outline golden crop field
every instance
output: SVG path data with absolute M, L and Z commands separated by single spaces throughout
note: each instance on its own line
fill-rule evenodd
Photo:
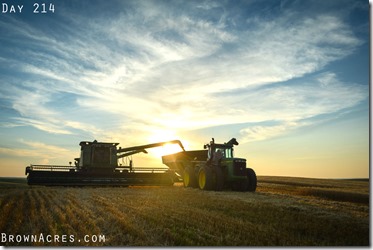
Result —
M 185 188 L 180 184 L 164 187 L 28 187 L 24 179 L 0 178 L 0 223 L 1 245 L 12 246 L 24 245 L 55 246 L 239 246 L 366 246 L 370 245 L 369 228 L 369 180 L 334 180 L 259 176 L 257 193 L 225 191 L 219 192 Z

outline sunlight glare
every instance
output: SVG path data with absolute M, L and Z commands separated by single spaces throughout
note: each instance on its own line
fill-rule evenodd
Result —
M 146 150 L 150 153 L 149 154 L 157 158 L 159 158 L 162 156 L 175 153 L 182 151 L 182 150 L 178 144 L 168 144 L 168 143 L 160 147 L 153 148 Z M 174 131 L 166 130 L 156 130 L 153 135 L 149 137 L 149 141 L 152 143 L 170 141 L 179 139 L 178 135 L 177 137 Z M 185 148 L 186 145 L 186 141 L 182 140 L 181 141 L 183 144 Z

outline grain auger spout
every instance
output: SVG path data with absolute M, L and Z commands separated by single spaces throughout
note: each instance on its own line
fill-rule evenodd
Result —
M 122 186 L 139 185 L 173 185 L 175 178 L 175 171 L 165 168 L 153 168 L 143 167 L 137 168 L 133 167 L 133 163 L 130 159 L 127 165 L 118 164 L 119 159 L 139 153 L 147 153 L 146 149 L 150 148 L 159 147 L 168 144 L 178 144 L 183 152 L 185 150 L 180 140 L 175 140 L 122 148 L 117 148 L 119 143 L 96 142 L 96 140 L 92 142 L 88 141 L 83 141 L 79 144 L 81 148 L 79 158 L 75 158 L 74 166 L 41 165 L 31 165 L 26 167 L 27 180 L 29 185 L 72 186 L 84 186 L 88 185 L 103 186 L 113 186 L 118 185 Z
M 119 147 L 119 148 L 117 151 L 117 153 L 122 153 L 124 154 L 118 155 L 118 158 L 121 158 L 129 156 L 134 154 L 141 153 L 147 153 L 146 149 L 151 148 L 163 146 L 167 144 L 178 144 L 183 151 L 185 151 L 184 147 L 180 140 L 173 140 L 171 141 L 161 142 L 143 145 L 124 148 Z

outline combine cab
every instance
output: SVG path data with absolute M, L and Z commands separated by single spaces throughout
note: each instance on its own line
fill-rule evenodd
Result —
M 43 165 L 31 165 L 26 167 L 27 181 L 29 185 L 64 186 L 79 186 L 94 185 L 101 186 L 105 185 L 112 186 L 118 185 L 122 186 L 139 185 L 173 185 L 174 181 L 177 177 L 174 171 L 167 168 L 134 168 L 131 159 L 126 166 L 118 165 L 118 159 L 130 156 L 142 152 L 147 153 L 146 149 L 161 146 L 172 143 L 179 144 L 182 150 L 184 150 L 182 143 L 178 140 L 170 141 L 131 147 L 125 148 L 117 147 L 119 143 L 106 143 L 94 141 L 93 142 L 83 141 L 79 144 L 81 147 L 80 158 L 75 158 L 75 162 L 74 166 L 65 166 Z

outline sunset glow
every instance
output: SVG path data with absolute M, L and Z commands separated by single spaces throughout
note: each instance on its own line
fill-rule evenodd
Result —
M 24 176 L 24 168 L 31 163 L 60 164 L 65 165 L 79 155 L 79 141 L 117 142 L 123 147 L 180 139 L 187 150 L 199 150 L 214 137 L 217 142 L 223 143 L 235 137 L 240 144 L 235 149 L 236 156 L 245 158 L 258 175 L 273 175 L 328 178 L 367 178 L 369 174 L 369 2 L 364 0 L 244 1 L 98 1 L 54 1 L 54 13 L 34 14 L 28 0 L 14 0 L 12 4 L 25 4 L 21 13 L 3 13 L 0 18 L 1 42 L 0 51 L 0 105 L 1 109 L 0 126 L 0 176 Z M 178 145 L 167 145 L 149 150 L 149 154 L 139 164 L 163 167 L 160 156 L 181 150 Z

